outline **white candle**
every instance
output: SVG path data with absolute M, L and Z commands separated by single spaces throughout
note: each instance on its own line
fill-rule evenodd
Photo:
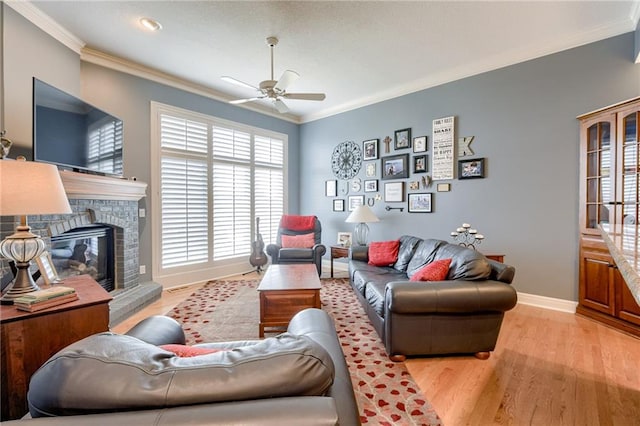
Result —
M 450 235 L 456 237 L 454 236 L 458 236 L 458 232 L 453 231 Z
M 462 226 L 464 228 L 470 228 L 471 225 L 467 223 L 463 223 Z
M 470 229 L 468 232 L 471 234 L 477 234 L 477 230 L 475 229 Z
M 455 231 L 460 232 L 465 232 L 465 229 L 463 228 L 457 228 L 457 230 Z
M 479 240 L 485 239 L 483 238 L 485 237 L 481 234 L 477 234 L 475 238 Z

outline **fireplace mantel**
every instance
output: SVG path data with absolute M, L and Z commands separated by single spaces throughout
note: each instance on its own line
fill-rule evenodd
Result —
M 137 201 L 146 196 L 146 192 L 147 184 L 143 182 L 118 178 L 87 174 L 61 170 L 60 175 L 68 198 L 73 199 L 88 199 Z

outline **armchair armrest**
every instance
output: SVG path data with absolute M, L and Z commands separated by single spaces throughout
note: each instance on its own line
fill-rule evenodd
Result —
M 272 258 L 272 262 L 273 264 L 277 264 L 278 263 L 279 255 L 279 251 L 281 248 L 281 246 L 277 244 L 268 244 L 266 247 L 266 251 L 268 255 Z
M 503 312 L 511 309 L 517 304 L 517 295 L 515 289 L 510 285 L 492 280 L 474 281 L 467 281 L 457 280 L 455 281 L 425 282 L 398 281 L 388 283 L 386 289 L 386 304 L 385 309 L 389 312 L 406 314 L 435 313 L 450 313 L 495 312 Z

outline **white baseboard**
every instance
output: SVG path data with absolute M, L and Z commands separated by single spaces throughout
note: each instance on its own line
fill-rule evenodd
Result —
M 519 292 L 518 293 L 518 303 L 521 304 L 528 305 L 564 312 L 575 314 L 578 302 L 542 296 Z

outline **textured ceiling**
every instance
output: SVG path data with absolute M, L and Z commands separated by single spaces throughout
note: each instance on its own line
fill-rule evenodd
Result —
M 533 1 L 488 2 L 484 1 L 379 1 L 373 2 L 265 1 L 38 1 L 28 3 L 45 21 L 49 20 L 75 36 L 86 48 L 137 63 L 212 90 L 224 99 L 250 97 L 254 92 L 222 82 L 221 76 L 228 75 L 256 86 L 270 77 L 269 50 L 265 38 L 276 35 L 281 41 L 275 49 L 275 79 L 286 69 L 296 70 L 302 77 L 288 89 L 292 92 L 325 92 L 328 98 L 321 102 L 286 100 L 292 114 L 287 119 L 304 122 L 461 78 L 635 30 L 640 12 L 640 0 L 630 1 Z M 137 20 L 146 16 L 157 20 L 164 26 L 160 32 L 150 33 L 142 30 Z M 261 101 L 252 105 L 275 113 L 268 102 Z

